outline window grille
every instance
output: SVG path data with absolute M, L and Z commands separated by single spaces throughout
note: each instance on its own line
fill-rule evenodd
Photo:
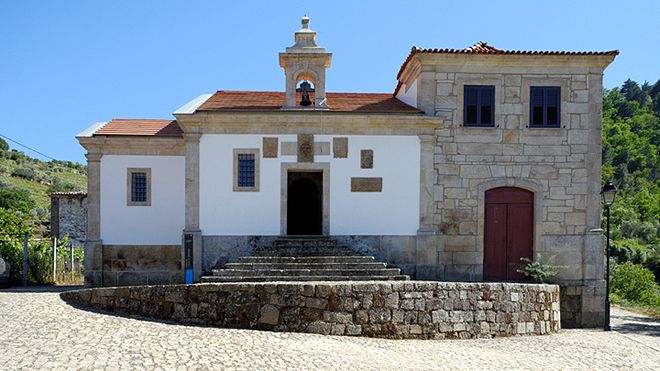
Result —
M 132 179 L 131 202 L 147 202 L 147 174 L 144 172 L 134 172 L 130 175 L 132 175 Z
M 255 187 L 255 154 L 238 154 L 238 187 Z

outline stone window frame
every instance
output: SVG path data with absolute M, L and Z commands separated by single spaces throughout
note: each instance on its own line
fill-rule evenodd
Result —
M 458 126 L 473 129 L 487 129 L 500 128 L 500 124 L 504 122 L 504 116 L 498 106 L 505 103 L 503 94 L 504 88 L 504 75 L 497 77 L 493 76 L 481 77 L 467 75 L 465 76 L 457 76 L 455 82 L 455 91 L 459 92 L 457 98 L 456 113 L 454 121 Z M 494 112 L 494 116 L 493 125 L 489 126 L 477 126 L 473 125 L 467 126 L 464 125 L 464 113 L 463 108 L 465 104 L 465 99 L 464 94 L 466 85 L 479 86 L 494 86 L 494 104 L 493 108 Z
M 152 199 L 151 178 L 151 168 L 127 168 L 127 193 L 127 206 L 151 206 Z M 132 192 L 133 186 L 132 182 L 134 173 L 146 173 L 146 192 L 147 196 L 146 201 L 132 201 Z
M 570 90 L 569 88 L 570 78 L 534 77 L 523 77 L 521 84 L 521 101 L 523 105 L 522 114 L 522 120 L 521 125 L 525 125 L 525 127 L 534 131 L 542 131 L 546 130 L 555 131 L 559 129 L 565 129 L 570 121 L 570 115 L 567 111 L 566 104 L 571 103 L 570 98 Z M 532 126 L 530 117 L 531 105 L 531 87 L 560 87 L 560 122 L 559 126 Z
M 234 148 L 233 151 L 233 168 L 232 183 L 234 192 L 260 192 L 260 148 Z M 241 154 L 250 154 L 254 155 L 255 161 L 255 176 L 254 174 L 255 183 L 253 187 L 242 187 L 238 185 L 238 156 Z
M 302 163 L 298 162 L 283 162 L 281 165 L 281 177 L 280 222 L 280 236 L 287 236 L 287 213 L 288 191 L 288 172 L 321 172 L 323 177 L 322 184 L 322 235 L 327 237 L 330 233 L 330 162 L 324 162 Z

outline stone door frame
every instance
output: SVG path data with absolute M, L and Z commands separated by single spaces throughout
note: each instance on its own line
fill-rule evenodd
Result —
M 281 222 L 280 225 L 280 236 L 287 236 L 287 219 L 288 185 L 288 172 L 321 172 L 323 177 L 322 184 L 322 236 L 329 236 L 330 198 L 330 163 L 296 163 L 281 163 L 281 192 L 280 215 Z
M 481 261 L 483 262 L 484 251 L 485 219 L 485 194 L 487 190 L 500 187 L 515 187 L 527 190 L 534 193 L 534 208 L 533 253 L 533 260 L 536 260 L 539 252 L 544 251 L 543 230 L 543 185 L 526 179 L 512 178 L 500 178 L 484 182 L 478 185 L 478 212 L 477 219 L 478 225 L 477 246 L 477 250 L 481 255 Z M 482 268 L 481 276 L 483 280 L 483 263 Z

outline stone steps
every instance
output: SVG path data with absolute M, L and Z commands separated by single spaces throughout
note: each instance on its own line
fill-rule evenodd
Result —
M 336 240 L 324 237 L 288 237 L 275 240 L 271 246 L 259 248 L 253 251 L 253 256 L 239 258 L 237 262 L 214 268 L 211 276 L 202 277 L 202 282 L 256 282 L 279 281 L 314 281 L 385 280 L 409 280 L 408 276 L 402 275 L 399 268 L 388 268 L 386 263 L 375 261 L 374 256 L 363 256 L 347 247 L 337 244 Z
M 249 270 L 278 269 L 289 269 L 333 269 L 337 270 L 342 269 L 383 269 L 387 267 L 386 263 L 370 261 L 372 262 L 358 262 L 354 263 L 338 262 L 316 262 L 312 263 L 298 262 L 278 262 L 256 263 L 227 263 L 224 269 Z
M 263 269 L 216 269 L 212 270 L 213 276 L 243 276 L 247 277 L 262 276 L 285 276 L 289 277 L 294 276 L 393 276 L 401 274 L 399 268 L 358 269 L 328 269 L 324 268 L 304 269 L 283 269 L 265 268 Z
M 238 263 L 256 264 L 263 263 L 270 263 L 274 264 L 279 263 L 363 263 L 375 262 L 375 258 L 372 256 L 333 256 L 329 255 L 327 256 L 300 256 L 296 257 L 286 256 L 253 256 L 241 257 L 238 259 Z
M 311 247 L 295 246 L 297 247 L 288 246 L 286 247 L 281 247 L 277 248 L 269 247 L 270 248 L 257 249 L 253 251 L 253 256 L 285 256 L 298 257 L 321 256 L 358 256 L 359 254 L 344 246 L 320 247 Z
M 298 281 L 390 281 L 409 280 L 409 277 L 405 275 L 398 275 L 394 276 L 258 276 L 254 277 L 236 276 L 202 276 L 202 283 L 225 282 L 275 282 Z

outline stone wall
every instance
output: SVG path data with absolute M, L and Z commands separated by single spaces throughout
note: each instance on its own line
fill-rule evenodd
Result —
M 443 283 L 418 281 L 414 282 L 371 282 L 247 283 L 205 284 L 86 289 L 61 293 L 64 300 L 100 309 L 186 323 L 279 331 L 392 338 L 472 338 L 519 335 L 549 334 L 560 330 L 559 288 L 553 285 L 482 283 Z
M 433 187 L 435 228 L 440 232 L 439 242 L 435 247 L 438 264 L 435 279 L 455 281 L 479 281 L 483 279 L 485 191 L 502 186 L 520 187 L 535 193 L 534 259 L 559 266 L 557 282 L 581 299 L 567 301 L 563 308 L 579 322 L 589 318 L 604 319 L 604 301 L 599 288 L 603 282 L 603 241 L 600 228 L 600 215 L 602 74 L 605 64 L 595 60 L 496 57 L 479 59 L 469 56 L 424 56 L 416 76 L 419 106 L 428 114 L 444 118 L 444 126 L 436 130 L 434 157 L 435 180 Z M 463 126 L 464 85 L 490 85 L 495 87 L 494 127 L 480 128 Z M 560 128 L 529 128 L 530 86 L 557 86 L 561 87 Z M 580 306 L 569 307 L 568 302 L 581 302 Z
M 121 286 L 144 285 L 173 284 L 184 282 L 181 260 L 181 245 L 111 245 L 105 244 L 96 250 L 103 265 L 96 267 L 86 267 L 86 277 L 85 284 L 89 286 Z
M 83 246 L 86 238 L 87 220 L 87 194 L 83 192 L 57 192 L 50 194 L 51 200 L 51 219 L 50 223 L 51 234 L 59 239 L 61 239 L 68 236 L 70 243 L 79 246 Z

